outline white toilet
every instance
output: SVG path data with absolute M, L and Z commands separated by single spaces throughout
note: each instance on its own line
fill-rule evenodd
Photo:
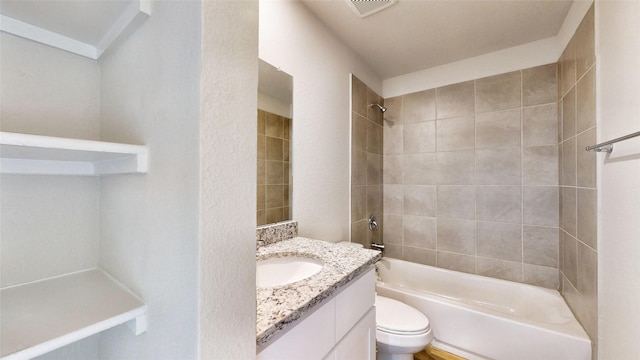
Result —
M 433 334 L 427 317 L 416 309 L 399 301 L 381 296 L 376 294 L 375 300 L 376 314 L 376 332 L 377 360 L 413 360 L 413 354 L 422 351 L 433 339 Z

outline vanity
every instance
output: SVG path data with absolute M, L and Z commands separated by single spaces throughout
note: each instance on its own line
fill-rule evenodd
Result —
M 257 268 L 257 282 L 269 285 L 257 288 L 257 318 L 256 337 L 257 359 L 375 359 L 375 272 L 373 264 L 381 258 L 381 252 L 351 246 L 294 236 L 289 238 L 269 244 L 260 241 L 256 252 Z M 263 264 L 269 266 L 275 258 L 277 266 L 292 266 L 282 273 L 274 275 L 269 268 L 261 273 Z M 296 278 L 285 279 L 286 276 L 295 276 L 298 269 L 304 273 Z M 320 269 L 314 268 L 313 264 L 322 264 Z

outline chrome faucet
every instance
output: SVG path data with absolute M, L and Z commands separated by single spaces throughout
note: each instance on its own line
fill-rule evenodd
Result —
M 371 214 L 368 221 L 370 231 L 374 231 L 378 229 L 379 226 L 378 225 L 376 218 L 374 214 Z

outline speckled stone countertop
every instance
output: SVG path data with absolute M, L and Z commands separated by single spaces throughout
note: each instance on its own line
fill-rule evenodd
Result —
M 259 351 L 280 334 L 296 325 L 296 321 L 306 313 L 314 310 L 326 299 L 330 297 L 363 272 L 382 257 L 379 251 L 365 249 L 353 246 L 335 244 L 328 242 L 300 237 L 296 237 L 259 248 L 256 253 L 256 259 L 261 260 L 275 257 L 300 256 L 321 259 L 323 263 L 323 269 L 315 275 L 300 281 L 282 286 L 269 288 L 257 288 L 257 315 L 256 344 Z

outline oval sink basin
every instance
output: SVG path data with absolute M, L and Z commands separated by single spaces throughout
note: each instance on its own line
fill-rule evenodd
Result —
M 285 285 L 305 279 L 319 272 L 323 267 L 321 262 L 310 258 L 295 256 L 289 256 L 287 257 L 272 258 L 264 260 L 258 260 L 256 268 L 256 283 L 257 287 L 272 287 Z

